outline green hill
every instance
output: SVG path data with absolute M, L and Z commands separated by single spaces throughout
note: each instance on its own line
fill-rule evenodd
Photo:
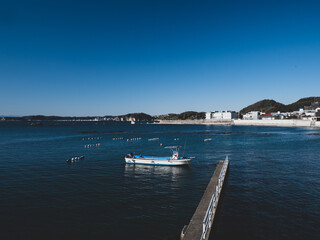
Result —
M 258 111 L 268 113 L 280 111 L 283 112 L 288 112 L 297 111 L 302 107 L 309 106 L 313 103 L 316 102 L 320 102 L 320 97 L 310 97 L 306 98 L 303 98 L 291 104 L 285 105 L 276 101 L 267 99 L 260 101 L 246 107 L 241 110 L 240 111 L 241 116 L 242 115 L 248 112 L 253 111 Z
M 155 119 L 151 116 L 147 114 L 143 113 L 130 113 L 128 114 L 119 116 L 117 117 L 122 118 L 126 121 L 127 121 L 131 118 L 133 118 L 137 121 L 151 121 Z
M 320 102 L 320 97 L 306 97 L 308 98 L 303 98 L 293 103 L 286 106 L 287 107 L 287 111 L 289 111 L 290 112 L 299 110 L 299 108 L 307 106 L 309 106 L 313 103 L 316 102 Z
M 163 115 L 159 116 L 159 119 L 166 120 L 178 120 L 195 119 L 204 119 L 205 117 L 205 112 L 185 111 L 187 112 L 179 113 L 181 114 L 170 113 L 166 115 Z
M 269 113 L 274 112 L 281 111 L 285 111 L 286 107 L 284 104 L 277 102 L 273 100 L 266 99 L 261 101 L 260 101 L 246 107 L 241 110 L 240 109 L 240 114 L 244 114 L 251 111 L 257 111 Z

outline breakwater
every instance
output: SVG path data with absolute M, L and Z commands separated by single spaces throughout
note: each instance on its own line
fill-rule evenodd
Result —
M 290 127 L 311 127 L 320 128 L 320 121 L 302 120 L 293 119 L 277 120 L 244 120 L 240 119 L 230 120 L 212 120 L 203 119 L 199 120 L 160 120 L 154 123 L 157 124 L 180 124 L 201 125 L 226 125 L 247 126 L 269 126 Z

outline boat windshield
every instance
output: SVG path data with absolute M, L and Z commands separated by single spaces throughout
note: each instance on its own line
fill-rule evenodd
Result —
M 168 146 L 164 148 L 170 149 L 172 153 L 172 157 L 174 158 L 178 158 L 179 156 L 179 152 L 180 146 Z

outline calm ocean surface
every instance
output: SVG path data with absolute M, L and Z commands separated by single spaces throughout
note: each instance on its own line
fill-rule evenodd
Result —
M 216 240 L 229 239 L 320 239 L 320 129 L 231 126 L 155 125 L 132 125 L 124 123 L 82 122 L 76 123 L 48 122 L 41 126 L 30 126 L 25 122 L 8 123 L 0 121 L 0 239 L 139 239 L 143 240 L 160 239 L 164 240 L 178 239 L 182 228 L 189 222 L 215 169 L 216 163 L 229 155 L 230 167 L 211 237 Z M 186 141 L 185 155 L 197 157 L 189 167 L 133 166 L 124 164 L 123 156 L 127 153 L 132 152 L 150 155 L 169 155 L 168 151 L 159 145 L 184 145 Z M 83 155 L 85 159 L 72 164 L 66 164 L 66 158 Z M 131 138 L 142 137 L 140 141 L 111 140 L 118 137 Z M 102 143 L 100 147 L 84 148 L 86 144 Z M 159 137 L 160 141 L 147 141 L 154 137 Z M 213 138 L 212 142 L 204 142 L 204 138 Z M 86 140 L 92 138 L 103 137 L 99 140 Z

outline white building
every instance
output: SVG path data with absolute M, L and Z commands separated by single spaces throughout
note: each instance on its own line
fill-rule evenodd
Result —
M 227 120 L 236 119 L 237 117 L 237 113 L 234 111 L 210 111 L 212 112 L 207 112 L 206 115 L 206 119 L 221 120 Z
M 316 115 L 316 110 L 306 110 L 304 111 L 306 116 L 309 117 L 315 117 Z
M 211 119 L 212 113 L 211 111 L 207 112 L 206 113 L 206 119 L 209 119 L 207 120 Z
M 299 111 L 296 111 L 292 112 L 292 115 L 294 115 L 301 119 L 306 120 L 310 120 L 315 118 L 316 116 L 317 109 L 307 109 L 307 110 L 303 108 L 300 108 Z
M 243 114 L 243 119 L 246 120 L 258 120 L 260 117 L 260 111 L 252 111 L 250 112 L 249 112 L 244 115 Z
M 317 108 L 316 111 L 316 115 L 315 119 L 318 121 L 320 121 L 320 108 Z
M 270 114 L 264 114 L 260 116 L 261 119 L 266 120 L 275 120 L 275 116 L 273 116 Z

